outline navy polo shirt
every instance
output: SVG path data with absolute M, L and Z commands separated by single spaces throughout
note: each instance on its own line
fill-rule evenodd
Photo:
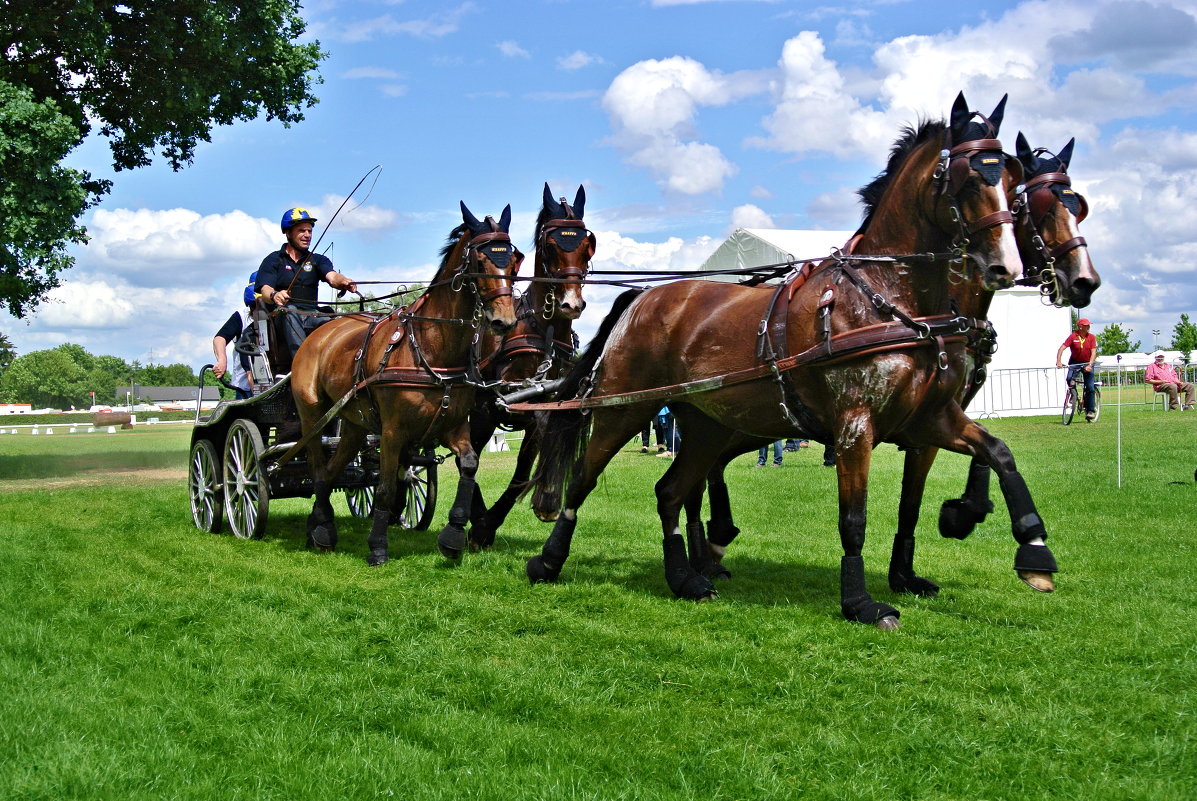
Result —
M 334 270 L 331 260 L 321 254 L 311 253 L 303 261 L 302 268 L 289 256 L 285 246 L 278 251 L 270 254 L 261 262 L 254 291 L 260 292 L 263 286 L 271 286 L 275 291 L 290 290 L 292 301 L 298 308 L 315 309 L 318 299 L 318 283 Z

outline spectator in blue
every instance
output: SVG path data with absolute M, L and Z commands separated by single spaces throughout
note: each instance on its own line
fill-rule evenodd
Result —
M 252 396 L 249 372 L 248 356 L 235 351 L 230 370 L 227 355 L 228 346 L 237 342 L 241 334 L 250 324 L 248 314 L 256 299 L 254 288 L 258 270 L 250 275 L 249 283 L 243 291 L 244 308 L 234 312 L 213 338 L 213 349 L 215 360 L 213 371 L 218 380 L 227 373 L 229 383 L 233 386 L 236 400 L 246 399 Z
M 783 467 L 783 452 L 785 440 L 779 440 L 772 443 L 773 455 L 773 460 L 772 467 Z M 758 461 L 755 466 L 758 467 L 765 467 L 768 455 L 769 446 L 764 446 L 758 450 Z
M 657 418 L 665 443 L 665 451 L 656 455 L 662 458 L 672 458 L 680 442 L 680 434 L 677 429 L 675 420 L 667 405 L 658 412 Z
M 292 356 L 296 353 L 306 336 L 328 318 L 317 313 L 318 286 L 321 279 L 334 288 L 357 292 L 357 283 L 337 272 L 327 257 L 310 251 L 314 225 L 317 220 L 304 208 L 292 208 L 285 212 L 281 221 L 281 229 L 287 240 L 280 250 L 267 256 L 260 265 L 255 289 L 266 303 L 288 310 L 283 329 Z

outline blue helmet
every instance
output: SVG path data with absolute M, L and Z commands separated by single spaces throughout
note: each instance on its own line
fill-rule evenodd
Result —
M 256 280 L 259 272 L 256 270 L 250 274 L 249 281 L 244 290 L 243 296 L 245 304 L 248 306 L 252 306 L 256 298 L 255 289 Z
M 294 225 L 300 222 L 317 222 L 317 218 L 313 217 L 306 208 L 297 207 L 289 209 L 283 215 L 281 221 L 281 229 L 284 234 Z

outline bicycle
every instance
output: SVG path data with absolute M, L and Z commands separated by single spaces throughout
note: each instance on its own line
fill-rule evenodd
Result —
M 1066 380 L 1066 390 L 1061 415 L 1063 425 L 1070 425 L 1077 411 L 1083 409 L 1083 378 L 1080 374 L 1081 370 L 1071 371 Z M 1100 418 L 1101 404 L 1101 382 L 1094 381 L 1094 416 L 1090 422 L 1095 422 Z

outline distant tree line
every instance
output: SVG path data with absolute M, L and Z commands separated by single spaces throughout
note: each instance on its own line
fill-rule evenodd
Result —
M 36 408 L 86 408 L 92 404 L 91 393 L 95 393 L 95 404 L 115 405 L 127 399 L 115 397 L 116 386 L 197 386 L 198 378 L 190 366 L 179 363 L 167 365 L 152 364 L 144 365 L 137 361 L 128 362 L 118 357 L 105 355 L 95 356 L 79 345 L 67 343 L 52 349 L 31 352 L 17 357 L 6 337 L 0 333 L 0 403 L 30 403 Z

